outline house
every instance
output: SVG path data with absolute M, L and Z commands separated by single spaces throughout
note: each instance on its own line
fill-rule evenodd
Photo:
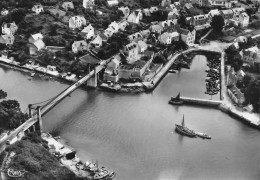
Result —
M 149 10 L 151 14 L 152 13 L 153 13 L 158 11 L 159 10 L 158 7 L 154 6 L 152 6 L 152 8 L 151 6 Z
M 191 3 L 185 3 L 183 7 L 184 7 L 184 9 L 188 10 L 194 7 L 193 6 Z
M 131 64 L 132 63 L 137 60 L 136 59 L 136 58 L 138 54 L 138 47 L 137 43 L 133 41 L 133 42 L 130 43 L 125 46 L 124 45 L 123 51 L 126 58 L 127 62 Z
M 95 33 L 94 28 L 90 23 L 88 26 L 84 28 L 81 32 L 81 35 L 85 37 L 87 39 L 91 39 L 95 37 Z
M 246 75 L 244 71 L 241 69 L 236 72 L 236 76 L 238 81 L 242 81 L 245 75 Z
M 207 18 L 208 16 L 208 21 L 211 22 L 213 17 L 216 15 L 220 15 L 220 13 L 218 9 L 211 9 L 209 12 Z
M 137 42 L 138 46 L 138 52 L 140 53 L 144 53 L 145 50 L 147 50 L 148 46 L 143 40 L 140 40 Z
M 14 35 L 14 34 L 18 29 L 17 24 L 16 26 L 15 22 L 11 23 L 3 23 L 2 26 L 2 34 L 3 34 L 12 35 L 10 34 Z
M 177 25 L 178 18 L 178 14 L 177 14 L 174 12 L 169 12 L 168 15 L 167 19 L 169 20 L 173 20 L 175 25 L 176 23 Z
M 101 36 L 99 35 L 97 35 L 95 39 L 89 43 L 92 45 L 96 48 L 100 48 L 102 46 L 103 42 L 103 40 Z
M 74 29 L 79 28 L 86 25 L 86 19 L 82 16 L 73 16 L 75 17 L 71 17 L 69 20 L 69 28 Z
M 5 16 L 10 12 L 6 9 L 4 7 L 1 11 L 1 15 L 4 16 Z
M 146 9 L 143 9 L 143 14 L 146 16 L 151 16 L 150 10 L 148 8 L 144 8 Z
M 220 14 L 224 19 L 226 21 L 233 18 L 234 14 L 232 10 L 230 9 L 226 10 L 220 10 Z
M 29 44 L 29 49 L 30 55 L 36 55 L 40 50 L 45 48 L 45 43 L 41 40 L 43 39 L 39 39 L 34 42 Z
M 163 7 L 165 7 L 171 4 L 171 0 L 162 0 L 161 5 Z
M 180 39 L 180 34 L 177 32 L 173 32 L 171 33 L 172 41 L 179 41 Z
M 127 6 L 125 7 L 121 7 L 117 9 L 120 10 L 121 10 L 124 15 L 124 17 L 126 17 L 130 14 L 130 10 Z
M 126 27 L 128 24 L 129 23 L 125 20 L 123 21 L 118 24 L 118 28 L 123 31 L 124 31 Z
M 119 78 L 118 73 L 119 66 L 121 65 L 121 57 L 118 55 L 116 55 L 107 65 L 107 69 L 106 67 L 104 75 L 103 77 L 105 81 L 110 81 L 116 83 L 114 82 L 118 82 Z
M 240 14 L 239 17 L 239 21 L 240 27 L 244 28 L 248 28 L 247 27 L 249 23 L 249 17 L 246 12 L 244 12 Z
M 110 6 L 114 6 L 118 5 L 119 1 L 118 3 L 118 0 L 107 0 L 108 5 Z
M 105 31 L 104 33 L 107 37 L 111 37 L 113 34 L 118 32 L 119 28 L 119 27 L 118 23 L 114 21 L 114 22 L 111 23 Z
M 151 28 L 151 32 L 152 32 L 156 33 L 161 34 L 161 33 L 163 30 L 163 26 L 159 24 L 154 24 L 156 25 L 153 25 L 149 28 Z
M 194 26 L 198 26 L 205 25 L 208 21 L 208 16 L 206 15 L 195 15 L 197 16 L 193 16 L 191 17 L 189 22 L 191 22 L 189 24 Z
M 43 6 L 41 4 L 37 4 L 32 7 L 32 11 L 36 13 L 37 14 L 41 14 L 39 13 L 44 12 Z
M 134 10 L 127 18 L 127 21 L 131 23 L 134 23 L 139 24 L 142 17 L 142 12 Z
M 170 44 L 172 43 L 172 37 L 170 33 L 166 32 L 164 32 L 164 33 L 160 35 L 158 39 L 160 42 L 160 43 L 169 45 Z
M 162 21 L 159 23 L 163 28 L 170 27 L 172 26 L 173 27 L 178 23 L 174 20 L 164 20 L 166 21 Z
M 231 4 L 230 0 L 208 0 L 208 3 L 209 7 L 216 7 L 216 6 L 220 7 L 231 8 L 232 6 L 232 2 Z
M 237 8 L 233 8 L 232 10 L 234 14 L 233 15 L 234 20 L 235 19 L 239 19 L 239 15 L 244 12 L 245 12 L 245 8 L 241 7 Z
M 83 40 L 79 41 L 74 41 L 72 45 L 72 50 L 74 53 L 78 53 L 80 51 L 87 50 L 87 42 Z
M 183 41 L 189 46 L 193 45 L 195 41 L 196 32 L 195 28 L 193 31 L 186 30 L 188 29 L 179 28 L 179 30 L 178 30 L 181 36 L 181 40 Z
M 179 1 L 175 1 L 174 4 L 175 6 L 179 11 L 180 7 L 180 2 Z
M 242 106 L 245 101 L 245 97 L 243 93 L 234 85 L 233 87 L 232 85 L 232 87 L 228 89 L 228 93 L 233 102 L 240 106 Z
M 143 39 L 143 37 L 140 32 L 138 32 L 133 34 L 132 34 L 128 36 L 128 39 L 131 41 L 129 42 L 133 41 L 137 41 Z
M 92 9 L 95 5 L 95 0 L 83 0 L 83 7 L 87 9 Z
M 248 50 L 244 50 L 243 55 L 243 59 L 242 57 L 243 62 L 244 62 L 250 65 L 250 66 L 254 66 L 256 63 L 260 63 L 260 51 L 255 52 L 247 49 Z
M 140 31 L 141 34 L 144 39 L 148 38 L 150 34 L 151 33 L 149 29 L 145 29 L 147 30 Z
M 33 44 L 34 43 L 39 40 L 43 40 L 43 35 L 41 33 L 37 33 L 37 34 L 30 35 L 29 40 L 28 38 L 29 43 Z
M 52 71 L 56 71 L 56 66 L 47 65 L 47 70 Z
M 227 79 L 226 83 L 228 87 L 232 87 L 232 86 L 236 85 L 237 81 L 236 71 L 235 73 L 234 68 L 231 68 L 231 66 L 227 66 L 227 77 L 226 75 Z
M 183 6 L 188 3 L 191 3 L 191 0 L 179 0 L 180 6 Z
M 61 7 L 67 11 L 70 9 L 74 9 L 74 4 L 72 2 L 66 1 L 67 2 L 63 2 L 61 6 L 63 6 Z
M 14 40 L 14 36 L 12 34 L 10 35 L 1 35 L 0 38 L 0 43 L 2 44 L 9 45 L 13 45 Z

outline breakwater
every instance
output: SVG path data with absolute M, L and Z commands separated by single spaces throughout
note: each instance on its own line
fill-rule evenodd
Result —
M 222 103 L 221 101 L 211 100 L 200 99 L 196 98 L 180 97 L 180 99 L 185 103 L 183 104 L 196 105 L 211 107 L 217 107 Z

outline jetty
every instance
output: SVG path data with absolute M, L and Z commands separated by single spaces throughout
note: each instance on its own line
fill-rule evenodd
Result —
M 184 102 L 184 104 L 193 105 L 197 105 L 211 107 L 218 107 L 222 102 L 223 101 L 213 100 L 209 100 L 196 98 L 184 97 L 180 97 L 180 100 Z

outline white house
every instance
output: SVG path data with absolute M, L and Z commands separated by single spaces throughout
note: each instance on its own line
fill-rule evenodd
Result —
M 86 19 L 82 16 L 73 16 L 75 17 L 71 17 L 69 20 L 69 28 L 74 29 L 79 28 L 86 25 Z
M 123 31 L 124 31 L 126 27 L 128 24 L 129 23 L 125 20 L 126 21 L 123 21 L 118 24 L 118 28 Z
M 119 27 L 118 23 L 114 21 L 115 22 L 112 22 L 104 32 L 104 35 L 108 37 L 111 37 L 113 34 L 118 32 L 119 28 Z
M 14 41 L 14 37 L 11 33 L 11 35 L 1 35 L 0 38 L 0 43 L 3 44 L 8 45 L 12 45 Z
M 1 11 L 1 15 L 4 16 L 5 16 L 10 12 L 6 9 L 4 7 Z
M 234 12 L 233 17 L 235 19 L 239 19 L 239 15 L 244 12 L 245 12 L 245 8 L 241 7 L 237 8 L 232 8 L 233 14 Z
M 74 53 L 78 53 L 80 51 L 87 50 L 87 42 L 83 40 L 79 41 L 74 41 L 74 43 L 72 45 L 72 50 Z
M 94 27 L 90 24 L 82 30 L 81 33 L 85 38 L 86 36 L 86 39 L 91 39 L 95 37 L 95 34 Z
M 151 16 L 150 10 L 148 8 L 144 8 L 146 9 L 143 9 L 143 14 L 146 16 Z
M 103 43 L 103 39 L 99 36 L 101 35 L 97 35 L 95 39 L 93 41 L 92 40 L 90 44 L 97 48 L 101 47 Z
M 196 32 L 195 28 L 193 31 L 190 31 L 186 29 L 181 28 L 180 27 L 179 32 L 181 36 L 182 41 L 183 41 L 189 46 L 193 45 L 195 41 Z
M 83 0 L 83 7 L 88 9 L 92 9 L 95 5 L 95 0 Z
M 127 62 L 131 64 L 132 63 L 137 60 L 136 59 L 136 58 L 138 54 L 138 47 L 137 43 L 133 41 L 133 42 L 130 43 L 125 46 L 123 50 L 124 54 L 126 58 Z
M 128 38 L 130 41 L 131 42 L 132 41 L 136 41 L 142 39 L 143 37 L 140 32 L 138 32 L 133 34 L 132 34 L 128 36 Z
M 74 4 L 72 2 L 66 1 L 68 2 L 63 2 L 62 4 L 62 8 L 66 10 L 66 11 L 70 9 L 74 9 Z
M 12 35 L 10 34 L 14 35 L 14 34 L 18 29 L 17 24 L 16 26 L 15 22 L 11 23 L 3 23 L 2 26 L 2 34 L 3 34 Z
M 142 13 L 139 11 L 134 11 L 127 17 L 127 21 L 131 23 L 134 23 L 139 24 L 142 17 Z
M 41 4 L 37 4 L 32 7 L 32 11 L 36 13 L 37 14 L 41 14 L 39 13 L 44 12 L 43 6 Z
M 137 42 L 138 46 L 138 52 L 141 53 L 143 53 L 146 49 L 147 51 L 148 45 L 142 40 L 141 40 Z
M 118 0 L 107 0 L 108 5 L 110 6 L 114 6 L 118 5 L 119 1 L 118 3 Z
M 117 55 L 107 64 L 107 68 L 105 69 L 104 78 L 105 81 L 117 82 L 119 79 L 118 74 L 118 70 L 121 64 L 121 59 L 119 55 Z
M 30 35 L 29 40 L 28 38 L 29 43 L 33 43 L 32 44 L 39 40 L 43 40 L 43 35 L 41 33 L 37 33 L 37 34 Z
M 40 39 L 34 42 L 35 43 L 30 43 L 29 45 L 29 49 L 30 55 L 36 55 L 39 50 L 40 52 L 40 50 L 45 48 L 45 43 Z
M 124 17 L 126 17 L 130 14 L 130 10 L 127 6 L 125 7 L 121 7 L 117 9 L 121 10 L 124 15 Z
M 167 32 L 165 32 L 159 36 L 158 40 L 163 44 L 171 44 L 172 40 L 171 34 Z
M 248 26 L 249 22 L 249 17 L 246 12 L 244 12 L 240 14 L 239 17 L 239 23 L 242 28 L 246 28 Z

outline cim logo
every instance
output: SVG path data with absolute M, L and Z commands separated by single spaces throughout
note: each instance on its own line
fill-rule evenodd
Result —
M 9 168 L 7 172 L 8 176 L 11 177 L 17 178 L 18 177 L 23 177 L 24 175 L 27 171 L 23 170 L 14 170 L 13 168 Z

